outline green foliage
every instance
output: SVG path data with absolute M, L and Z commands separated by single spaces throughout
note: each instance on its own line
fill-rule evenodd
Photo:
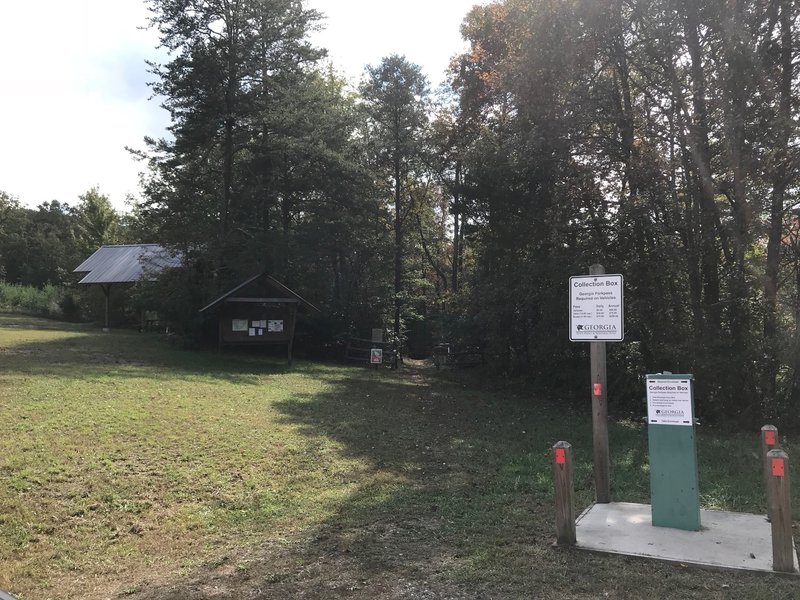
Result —
M 0 228 L 0 259 L 2 263 L 5 281 L 39 287 L 47 284 L 64 285 L 70 281 L 70 274 L 83 258 L 78 251 L 74 234 L 75 220 L 75 212 L 66 204 L 53 201 L 41 204 L 37 209 L 21 208 L 17 202 L 7 207 L 3 224 Z
M 332 322 L 328 328 L 342 332 L 380 312 L 386 277 L 380 266 L 387 233 L 385 214 L 372 198 L 373 181 L 363 162 L 363 150 L 355 132 L 360 119 L 354 98 L 331 71 L 316 70 L 316 62 L 325 52 L 312 47 L 305 36 L 320 16 L 291 0 L 248 1 L 230 5 L 226 12 L 216 2 L 152 0 L 153 20 L 164 45 L 174 51 L 169 63 L 151 66 L 156 79 L 153 86 L 172 115 L 172 140 L 146 140 L 148 149 L 137 154 L 150 167 L 145 186 L 146 200 L 137 210 L 140 230 L 180 249 L 204 273 L 201 277 L 187 276 L 189 296 L 207 301 L 258 272 L 267 271 L 322 307 Z M 187 313 L 177 294 L 168 293 L 168 314 Z
M 16 311 L 45 317 L 62 318 L 73 321 L 79 314 L 79 310 L 74 305 L 74 298 L 61 287 L 48 284 L 41 288 L 24 285 L 0 282 L 0 309 Z
M 499 372 L 528 375 L 555 389 L 574 389 L 586 357 L 578 345 L 570 345 L 566 331 L 565 286 L 568 276 L 587 272 L 590 263 L 601 262 L 608 272 L 623 273 L 626 284 L 626 341 L 610 349 L 610 380 L 616 410 L 637 412 L 643 373 L 662 369 L 695 372 L 705 417 L 746 421 L 795 415 L 797 362 L 784 349 L 795 346 L 800 316 L 792 310 L 798 292 L 796 223 L 784 220 L 788 208 L 797 202 L 797 186 L 788 185 L 788 169 L 796 172 L 798 162 L 788 143 L 797 136 L 798 107 L 790 100 L 800 76 L 791 66 L 796 46 L 798 7 L 790 2 L 774 2 L 772 17 L 747 1 L 732 12 L 716 3 L 624 2 L 595 3 L 507 0 L 472 9 L 461 30 L 471 49 L 453 61 L 452 81 L 459 103 L 439 137 L 458 139 L 464 170 L 462 217 L 468 225 L 465 242 L 474 250 L 474 263 L 468 264 L 457 323 L 472 324 L 471 343 L 482 345 Z
M 60 318 L 69 322 L 76 322 L 81 321 L 84 313 L 84 308 L 76 293 L 69 290 L 65 290 L 58 304 L 60 311 Z
M 430 100 L 428 83 L 419 66 L 398 55 L 389 55 L 378 64 L 367 68 L 367 75 L 360 87 L 366 121 L 363 130 L 368 159 L 378 183 L 378 190 L 387 208 L 393 214 L 393 300 L 392 329 L 394 339 L 404 343 L 407 333 L 414 333 L 413 322 L 420 323 L 421 319 L 414 313 L 420 303 L 424 311 L 425 283 L 424 270 L 417 268 L 423 250 L 430 259 L 430 251 L 426 244 L 422 220 L 431 211 L 427 180 L 429 175 L 426 154 Z M 430 347 L 423 338 L 422 345 Z
M 43 203 L 35 209 L 25 208 L 14 197 L 0 191 L 0 279 L 10 283 L 42 287 L 46 285 L 65 286 L 73 284 L 75 279 L 72 273 L 75 267 L 103 244 L 119 243 L 126 233 L 121 227 L 119 217 L 106 196 L 94 188 L 80 196 L 80 203 L 76 209 L 57 201 Z
M 99 192 L 98 188 L 94 187 L 79 197 L 80 202 L 77 208 L 77 217 L 76 234 L 80 250 L 87 257 L 101 246 L 120 243 L 120 218 L 107 197 Z

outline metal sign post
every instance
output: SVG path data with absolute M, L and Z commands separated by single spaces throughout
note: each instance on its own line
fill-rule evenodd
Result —
M 652 518 L 653 526 L 668 527 L 698 532 L 700 528 L 699 490 L 693 396 L 693 375 L 665 373 L 646 375 Z
M 603 265 L 593 264 L 589 276 L 572 276 L 569 281 L 570 296 L 569 300 L 570 330 L 570 341 L 590 342 L 590 360 L 593 436 L 593 459 L 596 499 L 597 503 L 610 503 L 610 458 L 608 437 L 607 406 L 606 341 L 620 341 L 624 340 L 624 326 L 623 279 L 621 274 L 606 275 Z

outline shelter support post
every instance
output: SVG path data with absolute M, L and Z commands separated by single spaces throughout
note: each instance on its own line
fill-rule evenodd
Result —
M 110 294 L 111 284 L 110 283 L 106 284 L 101 284 L 101 288 L 104 294 L 104 324 L 103 331 L 107 332 L 110 331 L 109 322 L 109 312 Z
M 292 356 L 297 312 L 297 304 L 291 304 L 290 309 L 290 318 L 288 346 L 287 352 L 288 354 L 288 364 L 291 365 L 292 364 L 293 356 Z

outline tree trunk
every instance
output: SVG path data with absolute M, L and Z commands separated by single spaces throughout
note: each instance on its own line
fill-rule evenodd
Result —
M 692 94 L 693 118 L 687 120 L 689 126 L 689 137 L 691 154 L 698 176 L 696 191 L 700 200 L 701 266 L 703 301 L 705 335 L 719 338 L 721 326 L 720 283 L 718 270 L 719 256 L 719 248 L 716 235 L 717 209 L 715 202 L 715 187 L 712 175 L 708 119 L 708 111 L 706 101 L 707 88 L 702 59 L 703 53 L 698 32 L 699 24 L 698 6 L 694 0 L 685 0 L 683 4 L 684 12 L 684 28 L 685 38 L 690 57 L 690 65 Z
M 777 309 L 777 297 L 783 224 L 784 205 L 788 181 L 787 168 L 789 140 L 792 127 L 791 110 L 793 71 L 792 34 L 789 2 L 785 0 L 780 3 L 779 25 L 781 42 L 780 55 L 779 105 L 777 123 L 775 123 L 776 141 L 775 163 L 772 175 L 772 190 L 770 206 L 764 291 L 765 299 L 764 329 L 765 351 L 765 395 L 768 402 L 774 402 L 776 394 L 778 368 Z
M 455 172 L 455 182 L 453 198 L 453 211 L 452 209 L 454 227 L 453 236 L 452 280 L 452 287 L 453 293 L 458 293 L 458 279 L 460 264 L 460 221 L 460 192 L 461 166 L 461 160 L 457 160 Z
M 227 59 L 227 71 L 226 75 L 223 150 L 223 184 L 220 202 L 219 217 L 219 271 L 222 276 L 227 268 L 227 248 L 230 210 L 231 206 L 233 182 L 233 169 L 235 146 L 234 142 L 235 118 L 235 101 L 238 83 L 236 40 L 238 30 L 231 7 L 226 2 L 224 17 L 227 35 L 226 43 Z
M 401 203 L 401 164 L 399 147 L 395 149 L 394 164 L 394 179 L 395 221 L 394 276 L 394 332 L 395 340 L 399 343 L 401 331 L 401 313 L 402 305 L 401 301 L 402 283 L 402 263 L 403 245 Z
M 749 73 L 744 40 L 742 36 L 745 27 L 742 0 L 730 0 L 723 22 L 723 34 L 724 54 L 728 68 L 725 90 L 727 99 L 725 114 L 728 133 L 727 140 L 727 152 L 732 178 L 732 190 L 727 194 L 730 202 L 733 220 L 733 261 L 728 294 L 728 306 L 731 346 L 731 358 L 728 362 L 729 374 L 727 381 L 733 385 L 730 394 L 734 405 L 738 405 L 739 413 L 746 423 L 760 415 L 753 414 L 758 406 L 753 402 L 755 393 L 753 371 L 749 355 L 748 340 L 750 324 L 749 289 L 746 277 L 746 257 L 751 245 L 751 208 L 747 193 L 748 166 L 746 156 L 745 124 Z

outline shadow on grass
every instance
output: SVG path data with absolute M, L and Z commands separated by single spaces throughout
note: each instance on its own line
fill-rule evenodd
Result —
M 793 585 L 773 577 L 688 571 L 677 566 L 616 557 L 605 557 L 553 550 L 553 510 L 550 448 L 559 438 L 571 441 L 575 449 L 576 481 L 579 509 L 592 502 L 590 416 L 512 393 L 479 392 L 430 373 L 409 371 L 399 375 L 363 371 L 346 380 L 336 381 L 328 393 L 297 397 L 276 403 L 285 420 L 310 440 L 333 440 L 343 454 L 365 465 L 363 473 L 342 475 L 331 484 L 353 483 L 355 489 L 330 507 L 330 516 L 279 543 L 273 538 L 251 553 L 246 565 L 235 560 L 199 572 L 182 581 L 143 586 L 135 597 L 203 600 L 213 598 L 509 598 L 668 598 L 706 598 L 725 589 L 725 597 L 769 598 L 774 592 L 790 594 Z M 646 503 L 649 491 L 644 427 L 634 423 L 612 424 L 613 499 Z
M 168 379 L 199 376 L 240 384 L 259 384 L 258 376 L 296 372 L 300 371 L 312 376 L 330 371 L 325 366 L 301 361 L 293 366 L 287 364 L 285 358 L 268 354 L 198 351 L 176 349 L 167 335 L 126 331 L 99 332 L 93 328 L 77 326 L 68 330 L 54 326 L 35 326 L 27 330 L 57 331 L 64 334 L 54 339 L 10 343 L 0 347 L 0 358 L 4 371 L 46 376 L 88 379 L 109 375 L 122 378 Z M 4 325 L 0 317 L 0 328 L 23 327 Z

